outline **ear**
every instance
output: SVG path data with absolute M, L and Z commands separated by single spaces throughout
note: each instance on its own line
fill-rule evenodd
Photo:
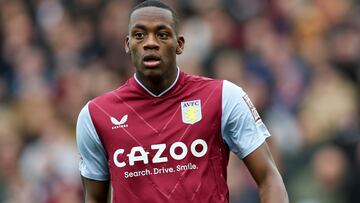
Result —
M 176 54 L 179 55 L 183 52 L 184 47 L 185 43 L 185 40 L 183 36 L 181 35 L 179 35 L 177 41 Z
M 126 53 L 130 55 L 131 53 L 131 51 L 129 45 L 129 37 L 127 34 L 125 41 L 125 49 Z

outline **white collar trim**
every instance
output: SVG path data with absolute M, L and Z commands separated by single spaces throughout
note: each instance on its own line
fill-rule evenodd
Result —
M 160 97 L 166 93 L 170 90 L 171 90 L 172 87 L 177 83 L 180 73 L 179 67 L 177 67 L 177 73 L 176 78 L 172 84 L 166 89 L 162 92 L 160 94 L 156 95 L 153 93 L 148 89 L 137 79 L 136 74 L 136 73 L 134 74 L 134 78 L 137 83 L 148 93 L 152 96 L 155 97 Z

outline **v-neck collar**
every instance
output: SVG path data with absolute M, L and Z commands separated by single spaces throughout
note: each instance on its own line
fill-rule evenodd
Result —
M 180 70 L 178 66 L 177 69 L 177 74 L 175 79 L 171 85 L 166 89 L 164 91 L 157 95 L 152 92 L 144 85 L 137 79 L 136 74 L 135 72 L 134 74 L 134 78 L 137 83 L 150 95 L 154 97 L 160 97 L 172 89 L 178 81 L 180 73 Z

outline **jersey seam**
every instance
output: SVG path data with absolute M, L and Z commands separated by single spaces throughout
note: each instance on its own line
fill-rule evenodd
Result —
M 94 180 L 103 181 L 109 180 L 109 175 L 98 175 L 91 173 L 89 173 L 85 171 L 81 170 L 81 176 L 85 177 L 86 178 Z

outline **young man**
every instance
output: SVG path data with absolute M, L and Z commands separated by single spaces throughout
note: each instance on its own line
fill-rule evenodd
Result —
M 80 167 L 85 193 L 86 202 L 107 202 L 111 182 L 113 202 L 175 202 L 228 202 L 229 194 L 226 182 L 226 169 L 230 151 L 234 152 L 245 163 L 258 185 L 261 203 L 281 203 L 288 202 L 287 195 L 282 179 L 273 161 L 265 140 L 270 135 L 248 97 L 241 88 L 229 82 L 189 75 L 180 71 L 176 64 L 176 55 L 182 53 L 185 41 L 183 36 L 179 35 L 176 15 L 172 9 L 158 1 L 147 1 L 134 8 L 130 14 L 129 25 L 129 34 L 126 38 L 125 49 L 130 56 L 136 69 L 135 75 L 119 88 L 92 100 L 83 108 L 79 115 L 77 127 L 77 141 L 81 157 Z

